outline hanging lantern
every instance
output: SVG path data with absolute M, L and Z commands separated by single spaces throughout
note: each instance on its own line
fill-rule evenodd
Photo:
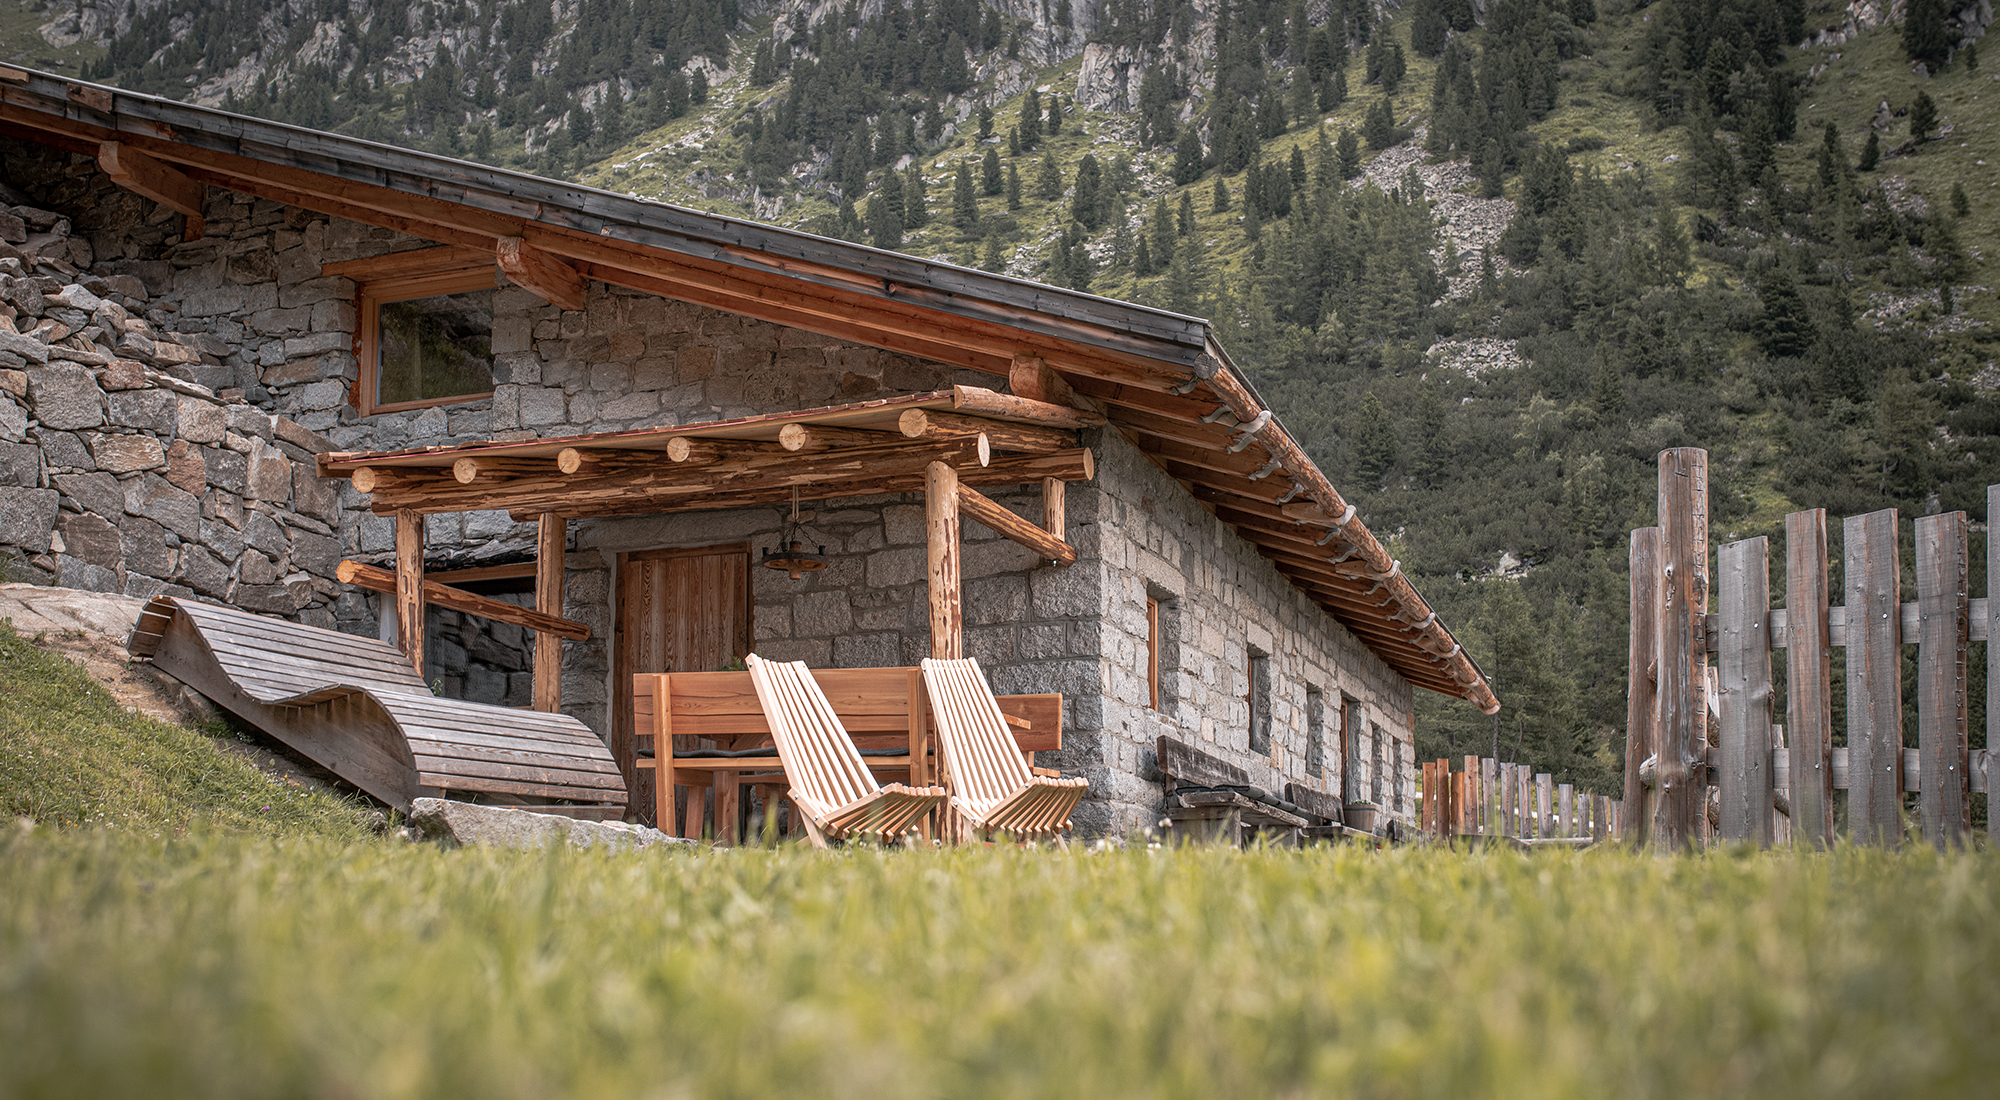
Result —
M 786 572 L 792 580 L 801 579 L 805 573 L 822 570 L 828 567 L 824 544 L 818 545 L 816 552 L 808 552 L 802 539 L 803 527 L 800 519 L 798 490 L 794 488 L 790 515 L 781 531 L 778 548 L 764 550 L 759 562 L 763 567 Z

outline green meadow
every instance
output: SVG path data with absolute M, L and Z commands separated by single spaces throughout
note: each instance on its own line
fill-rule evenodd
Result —
M 510 852 L 226 834 L 151 840 L 104 830 L 35 830 L 0 840 L 0 1096 L 402 1097 L 845 1096 L 870 1097 L 1591 1097 L 1987 1095 L 2000 1071 L 2000 865 L 1990 853 L 1717 854 L 1668 860 L 1620 853 L 1470 854 L 1430 850 L 1089 850 Z

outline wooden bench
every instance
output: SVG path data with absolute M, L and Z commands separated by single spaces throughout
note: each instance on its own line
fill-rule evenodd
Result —
M 767 800 L 783 797 L 789 785 L 748 671 L 635 674 L 633 680 L 635 738 L 650 740 L 655 755 L 636 760 L 639 768 L 656 770 L 656 825 L 664 831 L 697 839 L 703 832 L 707 788 L 714 788 L 715 836 L 720 843 L 733 843 L 743 784 L 759 788 Z M 940 782 L 930 707 L 919 667 L 816 670 L 813 675 L 877 779 L 898 779 L 917 786 Z M 1032 768 L 1034 752 L 1062 749 L 1061 693 L 997 696 L 1018 744 Z M 683 820 L 674 821 L 674 788 L 690 787 Z M 764 751 L 755 755 L 726 757 L 718 753 Z

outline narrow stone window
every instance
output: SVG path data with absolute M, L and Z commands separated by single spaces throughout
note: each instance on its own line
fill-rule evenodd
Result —
M 1384 794 L 1384 779 L 1383 742 L 1380 726 L 1371 724 L 1369 728 L 1370 758 L 1370 800 L 1379 806 L 1383 804 Z
M 1360 741 L 1359 724 L 1357 720 L 1359 707 L 1358 700 L 1343 694 L 1339 714 L 1339 732 L 1341 751 L 1341 796 L 1344 802 L 1361 802 Z
M 1248 672 L 1249 738 L 1249 751 L 1268 756 L 1272 748 L 1271 675 L 1269 655 L 1253 648 L 1250 652 Z
M 1392 737 L 1389 744 L 1392 763 L 1392 808 L 1395 813 L 1403 813 L 1405 806 L 1405 767 L 1403 745 Z
M 1146 626 L 1147 630 L 1145 660 L 1145 672 L 1148 695 L 1148 706 L 1155 711 L 1160 711 L 1160 661 L 1163 642 L 1160 601 L 1149 597 L 1146 601 Z
M 1324 773 L 1325 712 L 1324 695 L 1319 688 L 1308 687 L 1306 694 L 1306 732 L 1305 765 L 1307 776 L 1321 778 Z

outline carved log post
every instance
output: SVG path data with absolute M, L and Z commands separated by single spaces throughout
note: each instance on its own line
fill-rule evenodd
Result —
M 408 510 L 399 510 L 396 517 L 396 604 L 399 632 L 399 647 L 409 658 L 418 675 L 423 677 L 425 658 L 424 650 L 425 608 L 423 593 L 425 522 L 423 514 Z
M 931 656 L 941 659 L 957 659 L 963 656 L 958 475 L 947 463 L 934 461 L 926 468 L 926 499 L 927 571 Z
M 563 610 L 567 521 L 561 514 L 545 513 L 539 517 L 538 528 L 535 597 L 537 611 L 559 617 Z M 537 631 L 533 667 L 533 706 L 537 711 L 554 712 L 560 709 L 562 689 L 562 638 L 548 631 Z

